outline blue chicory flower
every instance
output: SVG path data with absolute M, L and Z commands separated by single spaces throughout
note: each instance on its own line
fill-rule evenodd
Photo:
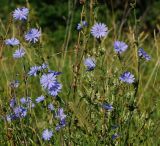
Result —
M 60 92 L 62 88 L 62 84 L 61 84 L 57 81 L 53 83 L 55 84 L 50 88 L 48 89 L 48 93 L 53 96 L 57 96 L 59 92 Z
M 38 97 L 37 96 L 36 101 L 38 103 L 44 101 L 45 97 L 42 95 Z
M 25 54 L 25 50 L 22 48 L 20 48 L 16 50 L 13 54 L 13 58 L 18 59 L 18 58 L 22 58 Z
M 60 120 L 59 121 L 59 122 L 56 126 L 55 130 L 58 131 L 62 128 L 66 126 L 66 114 L 65 116 L 63 108 L 59 108 L 56 113 L 55 117 Z
M 27 108 L 32 107 L 34 107 L 34 103 L 32 103 L 32 99 L 29 97 L 24 98 L 26 97 L 22 97 L 20 100 L 21 104 L 25 105 Z
M 105 110 L 112 111 L 113 110 L 113 106 L 107 103 L 103 104 L 102 106 Z
M 132 84 L 134 81 L 135 80 L 134 75 L 129 72 L 125 72 L 118 78 L 123 82 L 125 82 L 129 84 Z
M 49 89 L 54 86 L 54 85 L 57 81 L 56 76 L 54 74 L 50 73 L 48 74 L 43 74 L 40 80 L 40 82 L 43 88 L 45 89 Z
M 19 106 L 17 107 L 16 107 L 12 110 L 14 111 L 14 115 L 18 118 L 22 118 L 26 116 L 27 114 L 27 110 L 23 107 Z
M 29 9 L 24 7 L 23 8 L 19 8 L 15 9 L 15 11 L 13 13 L 13 18 L 16 20 L 26 20 L 29 12 Z
M 41 35 L 41 31 L 35 28 L 33 28 L 28 31 L 30 32 L 27 32 L 25 36 L 25 40 L 31 43 L 36 43 Z
M 57 124 L 55 128 L 56 131 L 59 131 L 61 129 L 61 125 L 59 124 Z
M 140 58 L 142 58 L 146 59 L 146 61 L 152 60 L 151 59 L 151 57 L 145 52 L 143 48 L 141 48 L 138 50 L 138 54 Z
M 15 38 L 10 38 L 12 39 L 7 39 L 5 40 L 5 44 L 9 46 L 16 46 L 20 44 L 19 40 Z
M 108 32 L 108 27 L 103 23 L 96 23 L 96 25 L 95 23 L 91 29 L 91 33 L 94 37 L 98 39 L 103 37 L 107 36 L 107 35 L 109 31 Z
M 92 58 L 88 58 L 86 59 L 85 59 L 84 63 L 87 68 L 87 71 L 91 71 L 94 70 L 95 66 L 96 68 L 95 60 Z
M 16 106 L 16 98 L 12 98 L 10 101 L 10 107 L 13 108 Z
M 55 110 L 54 109 L 54 107 L 52 103 L 51 103 L 48 105 L 48 109 L 51 111 Z
M 29 76 L 37 76 L 38 71 L 40 71 L 40 67 L 38 66 L 35 66 L 31 67 L 29 72 L 28 73 Z
M 55 130 L 58 131 L 62 128 L 66 126 L 66 120 L 64 119 L 60 121 L 56 126 Z
M 45 129 L 42 134 L 42 137 L 45 141 L 49 141 L 53 135 L 53 134 L 52 130 Z
M 63 108 L 59 108 L 56 113 L 56 116 L 55 117 L 61 121 L 62 121 L 66 118 L 66 114 L 65 116 Z
M 116 41 L 115 40 L 114 45 L 115 52 L 120 54 L 124 52 L 125 50 L 126 52 L 126 50 L 128 47 L 129 46 L 125 43 L 121 41 Z
M 88 23 L 86 21 L 82 21 L 82 23 L 78 23 L 77 28 L 78 31 L 82 30 L 83 28 L 88 26 Z
M 43 74 L 40 80 L 41 85 L 44 89 L 48 91 L 49 94 L 53 96 L 57 96 L 60 91 L 61 91 L 62 87 L 62 85 L 58 82 L 56 78 L 57 74 L 54 73 L 56 72 L 51 72 L 53 73 Z
M 44 63 L 40 66 L 40 70 L 43 70 L 48 69 L 48 64 Z
M 26 104 L 27 102 L 26 98 L 24 97 L 23 96 L 20 100 L 20 101 L 22 104 Z

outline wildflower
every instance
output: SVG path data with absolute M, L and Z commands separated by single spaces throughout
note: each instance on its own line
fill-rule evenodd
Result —
M 29 9 L 24 7 L 22 8 L 18 8 L 13 12 L 13 16 L 15 20 L 26 20 L 29 12 Z
M 56 126 L 55 130 L 58 131 L 62 128 L 66 126 L 66 120 L 64 119 L 60 121 Z
M 11 114 L 9 115 L 8 115 L 5 117 L 7 121 L 7 122 L 11 122 L 11 121 L 16 119 L 17 117 L 16 118 L 15 114 Z
M 20 100 L 21 103 L 24 104 L 31 103 L 32 101 L 30 97 L 24 98 L 26 97 L 22 97 Z
M 151 60 L 151 57 L 145 52 L 143 48 L 141 48 L 138 50 L 138 54 L 140 58 L 143 58 L 147 60 L 147 61 Z
M 56 131 L 59 131 L 61 129 L 61 125 L 59 124 L 57 124 L 55 128 Z
M 20 44 L 19 40 L 15 38 L 10 38 L 12 39 L 7 39 L 5 40 L 5 44 L 11 46 L 16 46 Z
M 19 106 L 19 107 L 14 108 L 14 113 L 17 118 L 21 118 L 26 116 L 27 114 L 27 110 L 23 107 Z
M 86 59 L 85 59 L 84 63 L 87 68 L 87 71 L 91 71 L 94 70 L 95 66 L 96 68 L 95 60 L 92 58 L 88 58 Z
M 55 117 L 60 120 L 59 122 L 56 126 L 55 130 L 58 131 L 62 128 L 65 127 L 66 123 L 66 115 L 64 113 L 63 108 L 59 108 L 56 113 Z
M 13 58 L 17 59 L 23 57 L 25 54 L 25 50 L 23 48 L 19 48 L 21 49 L 18 49 L 14 52 L 13 57 Z
M 62 88 L 62 84 L 60 84 L 60 83 L 56 81 L 55 83 L 54 81 L 54 85 L 50 88 L 48 90 L 49 94 L 53 96 L 57 96 L 59 92 L 60 92 Z
M 33 107 L 32 108 L 35 106 L 33 102 L 32 104 L 32 99 L 30 97 L 24 98 L 26 97 L 22 97 L 20 100 L 21 104 L 23 104 L 23 106 L 25 106 L 27 108 Z
M 54 107 L 52 103 L 51 103 L 48 105 L 48 109 L 51 111 L 55 110 L 54 109 Z
M 120 135 L 116 133 L 112 135 L 112 140 L 113 140 L 117 139 Z
M 77 28 L 78 31 L 82 30 L 83 27 L 81 23 L 78 23 Z
M 38 71 L 40 70 L 39 66 L 34 66 L 32 67 L 31 67 L 29 72 L 28 73 L 29 76 L 37 76 Z
M 86 21 L 82 21 L 83 26 L 86 27 L 88 26 L 88 23 Z
M 49 72 L 51 73 L 45 74 L 44 73 L 40 79 L 41 86 L 46 90 L 47 90 L 49 94 L 53 96 L 57 96 L 57 95 L 60 91 L 62 87 L 62 85 L 58 82 L 56 78 L 58 74 L 59 76 L 60 72 L 50 71 Z
M 56 116 L 55 116 L 58 120 L 59 118 L 61 122 L 62 121 L 66 118 L 66 114 L 65 116 L 63 108 L 59 108 L 56 113 Z
M 125 51 L 128 47 L 129 46 L 125 43 L 121 41 L 116 41 L 115 40 L 114 45 L 115 52 L 120 54 Z
M 31 42 L 29 43 L 33 42 L 31 43 L 36 43 L 41 35 L 41 33 L 38 29 L 34 28 L 30 29 L 29 31 L 25 36 L 26 41 Z
M 135 78 L 134 79 L 134 75 L 129 72 L 125 72 L 118 78 L 123 82 L 125 82 L 130 84 L 134 82 Z
M 53 135 L 53 134 L 52 130 L 45 129 L 42 134 L 42 138 L 46 141 L 46 140 L 49 141 Z
M 61 127 L 65 127 L 66 123 L 66 118 L 65 120 L 66 117 L 60 121 L 60 123 Z
M 44 70 L 48 68 L 48 64 L 44 63 L 40 66 L 41 71 L 42 70 Z
M 25 99 L 24 97 L 20 99 L 20 101 L 22 104 L 26 104 L 27 101 L 26 98 Z
M 45 89 L 49 89 L 53 87 L 57 81 L 56 76 L 54 74 L 50 73 L 48 74 L 43 74 L 40 80 L 40 82 L 43 88 Z
M 78 23 L 77 28 L 78 32 L 79 31 L 83 29 L 83 27 L 87 27 L 88 25 L 89 24 L 85 21 L 82 21 L 82 23 Z
M 37 104 L 38 103 L 44 101 L 45 97 L 42 95 L 40 96 L 37 98 L 36 99 Z
M 14 80 L 10 83 L 10 87 L 13 88 L 18 88 L 19 85 L 19 81 L 18 80 Z
M 15 107 L 16 103 L 16 99 L 14 98 L 13 97 L 10 101 L 10 107 L 13 108 Z
M 96 38 L 100 38 L 105 37 L 108 33 L 108 27 L 103 23 L 98 23 L 94 24 L 94 25 L 91 29 L 91 34 Z
M 114 110 L 113 109 L 113 106 L 107 103 L 108 104 L 103 104 L 102 107 L 107 110 L 110 111 Z

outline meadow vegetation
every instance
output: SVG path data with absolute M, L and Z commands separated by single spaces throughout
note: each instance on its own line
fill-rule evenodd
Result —
M 59 146 L 61 145 L 66 146 L 156 146 L 160 145 L 160 141 L 159 137 L 160 131 L 160 72 L 159 68 L 160 62 L 160 27 L 158 23 L 159 15 L 156 7 L 159 2 L 155 1 L 151 10 L 157 19 L 152 22 L 152 17 L 148 14 L 149 21 L 146 16 L 139 13 L 141 9 L 137 7 L 139 1 L 124 2 L 125 6 L 124 10 L 113 7 L 110 11 L 107 6 L 117 6 L 110 3 L 93 0 L 67 1 L 57 1 L 52 5 L 48 5 L 44 3 L 37 4 L 41 6 L 40 13 L 35 5 L 38 1 L 29 2 L 27 0 L 22 3 L 17 1 L 17 4 L 12 1 L 10 7 L 6 4 L 2 9 L 6 16 L 0 14 L 0 34 L 1 38 L 0 43 L 0 146 L 25 146 L 36 145 L 48 146 L 52 145 Z

